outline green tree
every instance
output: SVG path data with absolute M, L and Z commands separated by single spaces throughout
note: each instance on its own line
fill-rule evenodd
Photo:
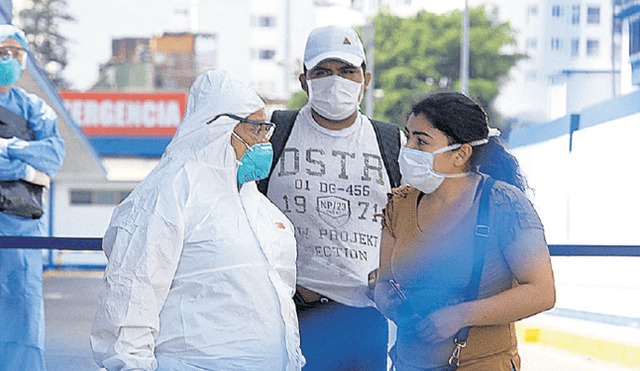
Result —
M 286 109 L 291 110 L 296 110 L 301 108 L 305 105 L 307 104 L 308 99 L 307 94 L 303 91 L 302 90 L 293 94 L 287 102 L 286 107 Z
M 403 125 L 412 104 L 425 94 L 441 90 L 460 90 L 460 63 L 462 11 L 455 11 L 441 15 L 422 11 L 411 17 L 403 19 L 383 10 L 375 16 L 375 89 L 381 89 L 384 94 L 374 105 L 374 118 L 388 121 Z M 506 124 L 502 122 L 496 113 L 491 111 L 491 106 L 498 93 L 501 82 L 507 77 L 510 70 L 524 55 L 502 53 L 506 46 L 514 44 L 513 31 L 509 23 L 495 23 L 490 20 L 483 6 L 470 9 L 470 29 L 469 33 L 470 49 L 469 95 L 476 100 L 488 111 L 493 126 L 504 128 Z
M 62 73 L 68 62 L 66 44 L 68 40 L 59 31 L 60 22 L 74 22 L 75 18 L 66 11 L 67 5 L 67 0 L 25 0 L 23 9 L 19 11 L 17 18 L 28 39 L 30 51 L 33 55 L 37 63 L 46 73 L 55 86 L 60 89 L 68 88 L 68 82 L 63 78 Z

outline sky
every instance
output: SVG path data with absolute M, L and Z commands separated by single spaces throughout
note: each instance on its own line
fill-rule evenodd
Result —
M 122 37 L 150 37 L 159 32 L 170 32 L 189 31 L 189 18 L 178 11 L 189 8 L 189 0 L 110 0 L 106 1 L 92 0 L 67 0 L 67 11 L 76 18 L 76 22 L 62 24 L 60 32 L 69 39 L 68 46 L 68 56 L 69 62 L 64 72 L 64 76 L 70 83 L 72 89 L 84 91 L 90 88 L 98 80 L 99 66 L 107 62 L 111 55 L 111 39 Z M 428 11 L 439 13 L 464 7 L 464 0 L 434 0 Z M 201 13 L 200 22 L 204 19 Z
M 172 31 L 178 29 L 177 20 L 180 16 L 173 12 L 184 7 L 184 1 L 174 0 L 111 0 L 107 1 L 83 0 L 67 0 L 67 12 L 76 18 L 76 22 L 72 23 L 66 22 L 61 27 L 60 32 L 69 39 L 68 46 L 68 56 L 69 62 L 64 72 L 66 79 L 70 82 L 73 89 L 80 90 L 87 90 L 98 80 L 99 66 L 107 62 L 111 55 L 111 39 L 121 37 L 152 37 L 156 32 L 165 31 Z M 186 18 L 182 15 L 185 31 L 188 25 Z

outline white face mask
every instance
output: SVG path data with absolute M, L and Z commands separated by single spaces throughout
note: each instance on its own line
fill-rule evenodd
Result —
M 447 178 L 458 178 L 467 176 L 470 173 L 446 174 L 436 173 L 433 168 L 434 158 L 435 154 L 451 151 L 460 148 L 463 144 L 457 143 L 437 150 L 432 153 L 412 149 L 405 147 L 401 148 L 398 160 L 403 182 L 427 194 L 433 193 L 442 183 Z M 500 136 L 500 130 L 493 128 L 489 128 L 488 138 L 469 142 L 468 144 L 473 147 L 485 144 L 489 142 L 489 137 Z
M 461 144 L 455 144 L 450 146 L 439 149 L 432 153 L 403 147 L 401 148 L 399 156 L 399 164 L 403 182 L 410 185 L 427 194 L 433 193 L 442 183 L 447 177 L 454 178 L 465 177 L 469 173 L 447 174 L 436 173 L 433 168 L 434 156 L 436 154 L 454 150 L 461 147 Z
M 345 119 L 351 115 L 358 109 L 361 99 L 361 95 L 363 83 L 359 83 L 339 76 L 332 75 L 332 76 L 306 80 L 308 88 L 309 98 L 309 103 L 315 112 L 327 119 L 332 120 L 341 120 Z

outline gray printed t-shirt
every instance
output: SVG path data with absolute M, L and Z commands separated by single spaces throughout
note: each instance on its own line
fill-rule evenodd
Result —
M 358 307 L 374 306 L 373 302 L 366 296 L 368 274 L 378 267 L 381 229 L 381 213 L 390 190 L 390 185 L 371 122 L 359 112 L 354 124 L 342 130 L 330 130 L 322 127 L 312 119 L 310 106 L 305 106 L 300 110 L 290 136 L 271 176 L 268 189 L 268 197 L 288 216 L 295 226 L 298 245 L 297 272 L 299 285 L 346 305 Z

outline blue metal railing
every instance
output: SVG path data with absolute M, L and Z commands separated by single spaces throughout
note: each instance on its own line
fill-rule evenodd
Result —
M 102 251 L 102 238 L 42 237 L 0 237 L 0 248 L 29 248 L 68 251 Z M 640 245 L 548 245 L 551 256 L 576 256 L 605 257 L 609 256 L 622 257 L 640 257 Z M 640 323 L 640 318 L 632 318 L 559 308 L 555 308 L 547 313 L 549 314 L 562 317 L 567 317 L 627 327 L 637 328 Z M 71 269 L 90 270 L 101 270 L 105 268 L 105 264 L 54 264 L 51 259 L 49 263 L 44 265 L 45 270 Z
M 66 250 L 89 251 L 102 251 L 102 238 L 82 238 L 60 237 L 0 237 L 0 248 L 32 248 L 54 250 Z
M 550 256 L 630 256 L 640 257 L 640 246 L 636 245 L 549 245 Z
M 33 248 L 55 250 L 96 251 L 101 251 L 102 238 L 84 238 L 62 237 L 0 237 L 0 248 Z M 549 251 L 552 256 L 630 256 L 640 257 L 640 245 L 549 245 Z
M 81 271 L 101 270 L 105 269 L 106 263 L 100 260 L 97 262 L 90 258 L 88 263 L 72 263 L 60 261 L 56 261 L 54 253 L 51 250 L 62 251 L 74 251 L 91 252 L 102 251 L 102 238 L 81 238 L 59 237 L 4 237 L 0 236 L 0 248 L 20 248 L 43 249 L 49 250 L 48 260 L 46 258 L 43 267 L 44 271 L 57 270 L 83 270 Z

